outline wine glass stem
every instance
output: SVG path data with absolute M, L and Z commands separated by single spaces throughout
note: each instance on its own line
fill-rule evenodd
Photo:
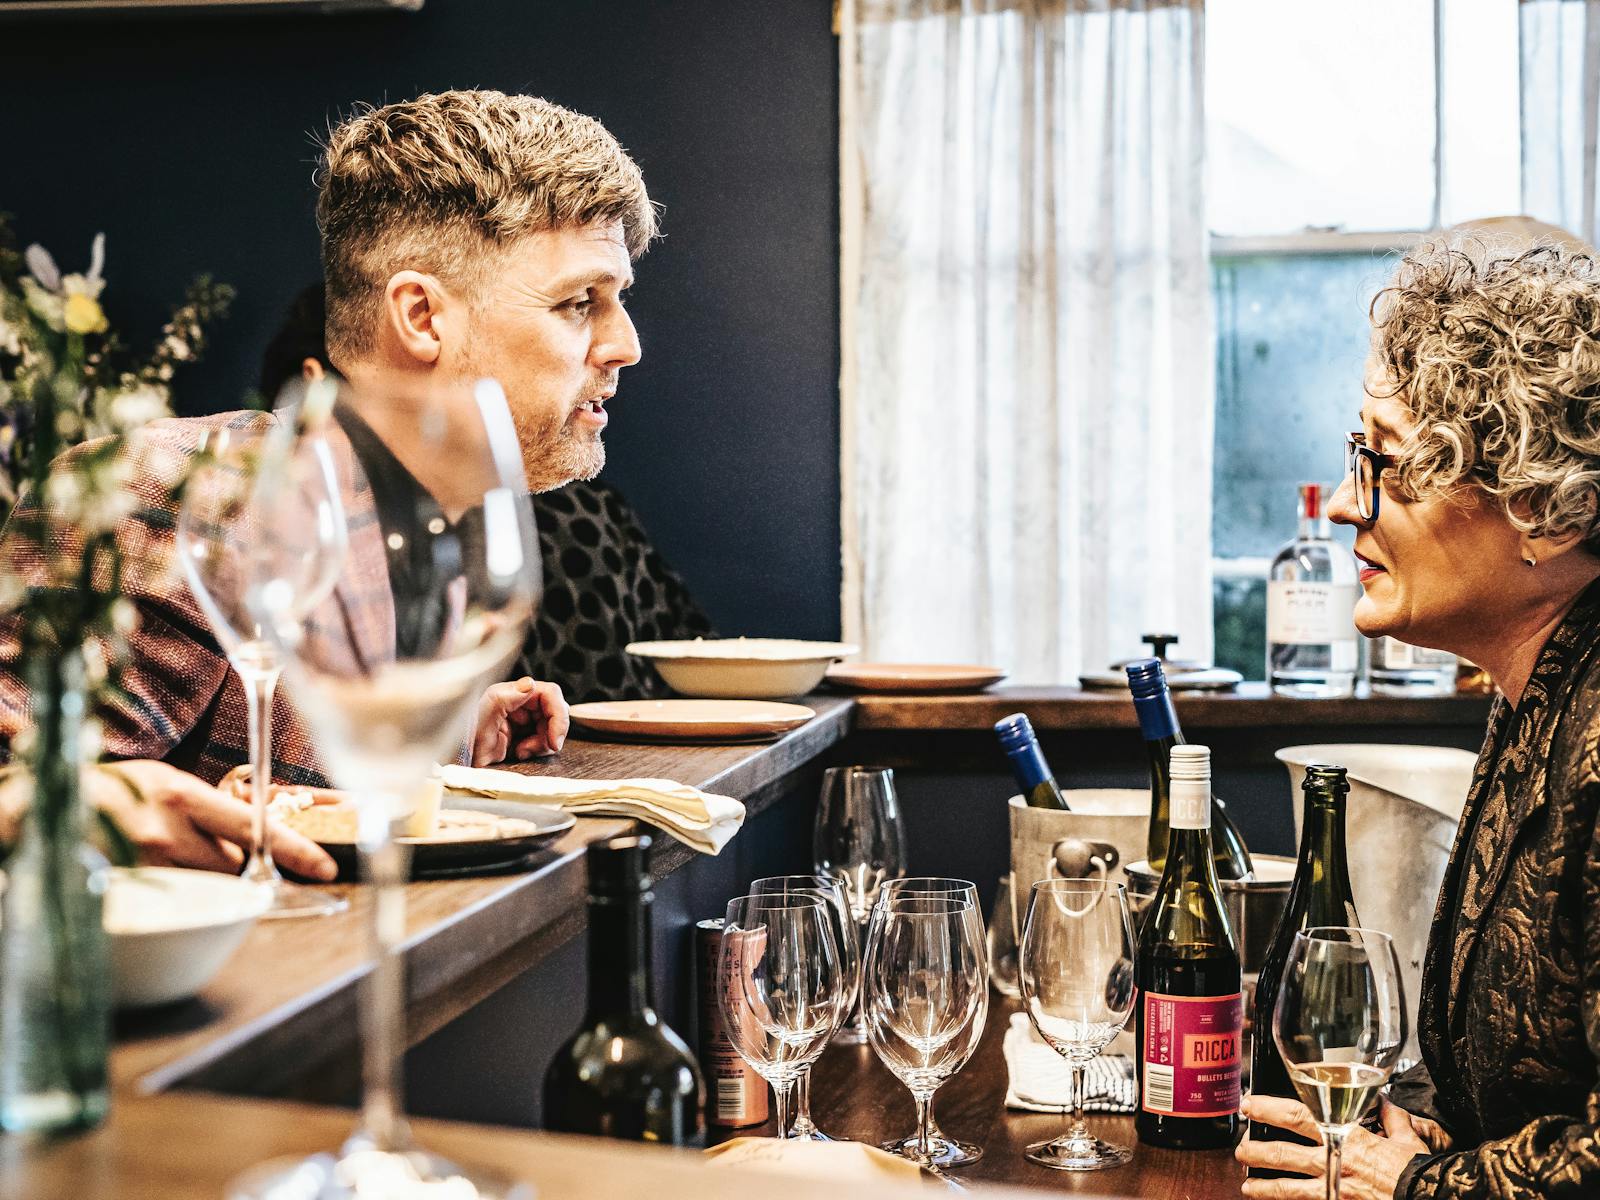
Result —
M 1326 1200 L 1340 1200 L 1340 1177 L 1342 1166 L 1342 1149 L 1346 1135 L 1345 1128 L 1323 1128 L 1323 1134 L 1327 1149 L 1326 1162 Z
M 405 931 L 405 900 L 403 886 L 408 849 L 389 836 L 376 844 L 362 846 L 363 867 L 371 888 L 369 938 L 374 964 L 361 992 L 363 1049 L 363 1127 L 376 1150 L 387 1151 L 404 1150 L 410 1142 L 403 1117 L 403 1100 L 400 1071 L 404 1032 L 403 992 L 404 964 L 397 950 Z
M 795 1082 L 795 1105 L 794 1134 L 808 1135 L 815 1130 L 810 1116 L 809 1085 L 811 1069 L 809 1066 L 801 1070 Z
M 245 687 L 247 700 L 247 725 L 252 816 L 251 853 L 244 872 L 246 878 L 258 883 L 277 883 L 280 877 L 272 858 L 267 823 L 272 764 L 271 748 L 273 703 L 280 672 L 276 667 L 264 670 L 249 670 L 239 672 Z
M 780 1083 L 776 1082 L 772 1084 L 776 1103 L 777 1135 L 778 1139 L 787 1139 L 791 1136 L 789 1128 L 790 1112 L 789 1100 L 794 1083 L 792 1078 Z
M 1072 1122 L 1068 1136 L 1075 1140 L 1082 1140 L 1087 1133 L 1084 1121 L 1084 1064 L 1076 1058 L 1070 1061 L 1071 1080 Z
M 923 1160 L 929 1160 L 934 1156 L 931 1142 L 932 1092 L 913 1092 L 917 1112 L 917 1156 Z

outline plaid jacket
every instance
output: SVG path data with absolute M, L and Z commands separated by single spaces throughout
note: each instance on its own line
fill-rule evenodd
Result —
M 137 507 L 117 528 L 117 541 L 124 558 L 124 591 L 140 618 L 123 682 L 130 698 L 101 712 L 106 753 L 114 758 L 161 758 L 214 784 L 233 767 L 248 761 L 247 712 L 245 692 L 174 562 L 177 509 L 172 493 L 204 436 L 215 430 L 258 431 L 269 427 L 275 418 L 259 412 L 234 412 L 214 416 L 160 420 L 143 430 L 132 482 Z M 371 490 L 347 439 L 335 424 L 328 434 L 350 527 L 350 556 L 338 591 L 306 621 L 306 637 L 344 636 L 347 620 L 367 662 L 381 662 L 394 656 L 394 615 L 383 541 Z M 327 783 L 312 742 L 280 687 L 273 706 L 273 775 L 278 781 L 319 786 Z M 0 619 L 0 738 L 6 741 L 29 722 L 27 690 L 20 671 L 20 622 L 10 613 Z M 9 528 L 0 535 L 0 568 L 29 580 L 42 579 L 44 563 L 38 547 Z M 81 539 L 69 532 L 50 552 L 71 557 L 81 554 Z M 80 446 L 63 457 L 65 463 L 84 451 Z M 19 512 L 36 503 L 32 496 L 23 499 Z

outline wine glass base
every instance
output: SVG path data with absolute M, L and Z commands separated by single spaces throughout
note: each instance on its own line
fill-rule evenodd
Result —
M 1027 1147 L 1024 1157 L 1029 1161 L 1052 1169 L 1068 1171 L 1090 1171 L 1118 1167 L 1130 1161 L 1132 1154 L 1131 1148 L 1111 1144 L 1091 1135 L 1076 1138 L 1068 1136 L 1033 1144 Z
M 319 889 L 279 880 L 270 884 L 273 895 L 273 905 L 260 915 L 263 920 L 326 916 L 344 911 L 350 907 L 346 899 Z
M 813 1124 L 803 1129 L 797 1126 L 791 1128 L 787 1140 L 798 1141 L 823 1142 L 832 1142 L 838 1140 L 824 1133 Z
M 491 1172 L 463 1167 L 428 1152 L 386 1153 L 366 1151 L 339 1158 L 329 1152 L 304 1158 L 280 1158 L 257 1165 L 230 1182 L 226 1192 L 227 1200 L 356 1200 L 357 1194 L 404 1194 L 421 1198 L 438 1192 L 441 1197 L 471 1194 L 478 1200 L 535 1200 L 537 1192 L 529 1185 L 513 1182 Z M 447 1181 L 461 1180 L 476 1190 L 470 1193 L 460 1184 Z
M 918 1152 L 918 1137 L 913 1134 L 901 1139 L 895 1139 L 879 1144 L 882 1149 L 920 1165 L 947 1168 L 966 1166 L 978 1162 L 983 1156 L 984 1150 L 975 1144 L 939 1136 L 930 1136 L 929 1143 L 933 1152 L 931 1157 L 923 1157 Z

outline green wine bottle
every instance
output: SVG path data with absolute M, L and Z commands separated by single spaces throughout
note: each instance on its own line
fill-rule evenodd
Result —
M 1033 807 L 1067 811 L 1068 806 L 1042 752 L 1030 722 L 1025 714 L 1016 713 L 997 721 L 994 729 L 1007 756 L 1026 803 Z
M 1360 926 L 1348 873 L 1345 843 L 1345 807 L 1349 789 L 1344 767 L 1315 764 L 1308 767 L 1303 785 L 1303 820 L 1297 867 L 1283 913 L 1259 973 L 1252 1012 L 1254 1034 L 1251 1059 L 1251 1094 L 1296 1098 L 1296 1092 L 1270 1030 L 1285 967 L 1296 934 L 1308 928 L 1323 926 Z M 1273 1125 L 1251 1122 L 1249 1135 L 1252 1140 L 1284 1140 L 1309 1145 L 1309 1141 Z M 1250 1178 L 1288 1178 L 1288 1173 L 1251 1168 Z
M 1173 747 L 1185 744 L 1159 658 L 1151 658 L 1128 663 L 1126 670 L 1148 755 L 1151 793 L 1151 815 L 1148 829 L 1147 856 L 1152 872 L 1164 869 L 1169 838 L 1169 757 Z M 1218 878 L 1233 880 L 1248 878 L 1254 868 L 1243 840 L 1221 801 L 1212 795 L 1210 816 L 1213 850 Z
M 1241 961 L 1214 865 L 1210 828 L 1211 805 L 1209 748 L 1180 744 L 1171 750 L 1171 833 L 1163 874 L 1141 936 L 1135 966 L 1139 1103 L 1134 1123 L 1141 1142 L 1180 1150 L 1232 1146 L 1240 1125 Z
M 681 1039 L 658 1018 L 652 1003 L 648 953 L 652 878 L 647 874 L 648 835 L 591 844 L 586 854 L 589 876 L 589 1001 L 582 1025 L 557 1053 L 546 1074 L 544 1089 L 544 1124 L 552 1130 L 687 1146 L 703 1143 L 703 1084 L 696 1062 Z

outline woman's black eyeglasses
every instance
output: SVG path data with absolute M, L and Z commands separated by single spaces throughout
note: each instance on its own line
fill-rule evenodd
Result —
M 1394 467 L 1397 461 L 1393 455 L 1376 451 L 1367 446 L 1365 432 L 1355 432 L 1347 435 L 1346 450 L 1347 470 L 1351 480 L 1358 514 L 1364 523 L 1375 523 L 1379 515 L 1380 496 L 1380 477 L 1383 470 Z

